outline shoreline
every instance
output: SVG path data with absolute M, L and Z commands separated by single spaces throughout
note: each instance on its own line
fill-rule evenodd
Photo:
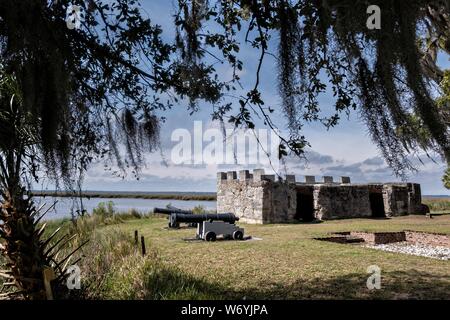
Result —
M 212 201 L 217 201 L 216 192 L 138 192 L 116 191 L 83 191 L 81 194 L 83 198 L 104 198 L 115 199 L 119 198 L 136 199 L 141 199 L 182 200 Z M 73 197 L 79 195 L 65 191 L 55 191 L 31 191 L 32 196 L 47 197 Z M 450 196 L 440 195 L 422 195 L 423 200 L 438 201 L 450 201 Z
M 208 201 L 216 201 L 216 192 L 166 192 L 126 192 L 120 191 L 116 192 L 102 191 L 83 191 L 81 194 L 82 198 L 100 198 L 115 199 L 119 198 L 136 199 L 150 199 L 173 200 L 185 200 Z M 80 195 L 64 191 L 31 191 L 32 196 L 45 197 L 76 197 Z

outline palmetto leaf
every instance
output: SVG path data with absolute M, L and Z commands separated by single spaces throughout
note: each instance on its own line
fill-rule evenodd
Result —
M 44 216 L 51 210 L 55 207 L 58 202 L 59 201 L 54 201 L 54 203 L 50 206 L 35 220 L 34 224 L 37 225 Z M 40 212 L 45 205 L 44 203 L 41 207 L 36 210 L 36 213 Z
M 86 240 L 71 252 L 63 259 L 59 261 L 56 265 L 59 267 L 67 260 L 69 259 L 78 251 L 85 245 L 90 241 L 88 240 Z
M 40 238 L 44 232 L 47 224 L 45 222 L 40 229 L 39 229 L 37 233 L 37 237 Z
M 58 227 L 42 244 L 42 247 L 45 248 L 50 241 L 58 234 L 61 229 L 61 227 Z M 62 238 L 63 239 L 65 236 Z
M 57 242 L 48 249 L 45 251 L 44 255 L 49 259 L 56 259 L 58 255 L 65 246 L 72 240 L 77 237 L 77 235 L 73 235 L 67 239 L 63 242 L 62 241 L 68 236 L 66 235 L 62 236 Z M 52 253 L 51 253 L 58 245 L 59 244 L 60 244 L 58 248 Z

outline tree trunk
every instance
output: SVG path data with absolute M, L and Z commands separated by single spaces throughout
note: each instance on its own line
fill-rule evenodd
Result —
M 3 191 L 0 200 L 0 220 L 3 222 L 0 225 L 0 235 L 4 240 L 4 244 L 0 249 L 2 253 L 7 259 L 7 264 L 9 275 L 7 281 L 7 285 L 17 287 L 17 292 L 13 295 L 18 295 L 30 300 L 41 299 L 45 299 L 46 295 L 43 278 L 43 271 L 46 266 L 46 261 L 43 246 L 40 240 L 43 230 L 36 230 L 35 220 L 36 211 L 33 202 L 21 185 L 20 180 L 14 181 L 9 180 L 9 189 Z

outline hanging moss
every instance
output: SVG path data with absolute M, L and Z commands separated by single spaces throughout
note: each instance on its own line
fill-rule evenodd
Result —
M 259 66 L 267 53 L 268 36 L 278 32 L 278 86 L 290 136 L 281 142 L 289 145 L 304 146 L 308 144 L 290 144 L 301 136 L 301 130 L 305 121 L 320 121 L 328 128 L 338 124 L 342 113 L 347 114 L 355 109 L 366 124 L 370 135 L 395 173 L 403 177 L 414 168 L 410 160 L 410 155 L 422 150 L 427 153 L 436 152 L 450 162 L 450 139 L 449 126 L 442 109 L 436 104 L 434 92 L 444 73 L 436 64 L 438 51 L 449 53 L 450 25 L 450 3 L 446 1 L 402 1 L 388 0 L 370 2 L 381 9 L 381 29 L 370 30 L 367 26 L 367 3 L 347 0 L 301 1 L 280 0 L 268 1 L 243 0 L 239 1 L 225 1 L 218 5 L 210 5 L 226 39 L 232 42 L 237 30 L 241 30 L 243 23 L 247 23 L 247 41 L 260 52 Z M 260 67 L 258 68 L 255 87 L 250 89 L 246 99 L 240 101 L 239 114 L 229 119 L 237 125 L 253 123 L 248 113 L 263 118 L 268 126 L 274 127 L 261 100 L 258 88 Z M 334 112 L 325 111 L 319 103 L 319 97 L 329 89 L 335 97 Z M 194 9 L 198 1 L 178 1 L 185 6 L 188 2 Z M 208 50 L 207 46 L 197 48 L 186 46 L 187 50 Z M 198 28 L 198 20 L 192 27 Z
M 254 117 L 261 118 L 271 129 L 277 129 L 270 116 L 276 107 L 265 105 L 259 90 L 261 66 L 268 53 L 270 39 L 277 35 L 278 86 L 289 133 L 281 142 L 280 151 L 288 148 L 300 155 L 308 143 L 301 131 L 305 122 L 321 122 L 328 128 L 337 125 L 342 117 L 356 111 L 367 126 L 368 132 L 395 173 L 401 176 L 414 169 L 409 156 L 423 150 L 430 154 L 436 151 L 449 162 L 450 156 L 448 110 L 436 101 L 435 89 L 446 74 L 437 67 L 436 60 L 439 52 L 450 53 L 449 1 L 412 1 L 380 0 L 370 3 L 381 7 L 381 30 L 367 29 L 367 2 L 346 0 L 300 1 L 282 0 L 250 0 L 230 1 L 178 0 L 174 19 L 176 32 L 174 43 L 165 43 L 162 39 L 162 29 L 141 15 L 136 1 L 79 1 L 72 2 L 83 7 L 84 17 L 81 29 L 68 29 L 65 22 L 67 1 L 21 1 L 7 0 L 0 2 L 0 52 L 5 71 L 16 76 L 23 96 L 23 103 L 39 129 L 40 147 L 46 165 L 55 178 L 65 176 L 68 183 L 74 167 L 81 171 L 96 157 L 109 158 L 118 165 L 122 176 L 128 166 L 137 173 L 143 162 L 143 153 L 158 149 L 159 125 L 155 113 L 186 101 L 191 112 L 198 111 L 200 99 L 215 106 L 214 119 L 231 121 L 237 126 L 254 127 Z M 242 85 L 239 72 L 245 66 L 238 56 L 242 45 L 252 46 L 258 55 L 255 83 L 234 100 L 235 93 Z M 327 91 L 334 95 L 334 108 L 324 109 L 318 100 Z M 229 65 L 232 75 L 231 79 L 224 80 L 215 68 L 218 63 Z M 240 43 L 238 35 L 245 32 L 245 43 Z M 125 154 L 121 153 L 120 143 L 125 145 Z

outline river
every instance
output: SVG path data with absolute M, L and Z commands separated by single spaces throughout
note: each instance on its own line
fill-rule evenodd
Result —
M 147 213 L 153 210 L 153 208 L 158 207 L 165 208 L 168 204 L 181 209 L 191 209 L 197 206 L 203 206 L 205 210 L 216 210 L 216 201 L 186 200 L 162 199 L 145 199 L 123 198 L 82 198 L 83 206 L 89 213 L 102 202 L 106 203 L 112 201 L 116 212 L 125 212 L 131 209 L 135 209 L 141 213 Z M 70 197 L 41 197 L 37 196 L 32 198 L 36 201 L 36 207 L 39 207 L 41 204 L 46 203 L 46 209 L 56 201 L 57 201 L 55 208 L 49 211 L 45 216 L 45 220 L 48 220 L 67 217 L 71 217 L 71 212 L 75 212 L 79 207 L 79 198 L 75 203 Z

